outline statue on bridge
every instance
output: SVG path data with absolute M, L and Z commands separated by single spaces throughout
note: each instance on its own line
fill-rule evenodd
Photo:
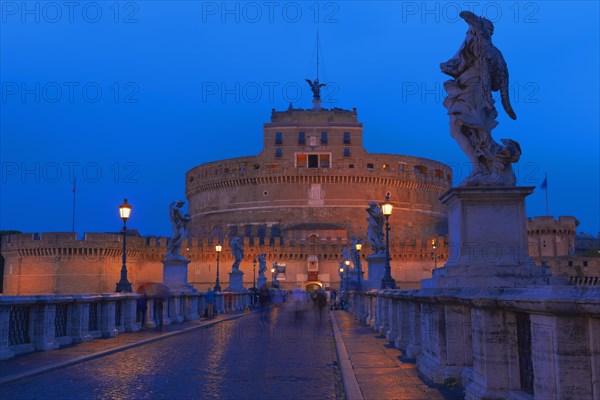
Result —
M 185 203 L 183 200 L 179 200 L 170 203 L 169 207 L 169 211 L 172 228 L 172 235 L 167 244 L 167 253 L 165 257 L 166 260 L 181 259 L 185 259 L 185 257 L 181 256 L 180 251 L 181 245 L 185 236 L 186 223 L 191 220 L 191 216 L 187 213 L 183 214 L 181 209 Z
M 236 236 L 230 239 L 230 244 L 232 255 L 234 259 L 234 263 L 232 266 L 232 272 L 239 271 L 239 267 L 243 259 L 244 252 L 243 243 L 243 237 Z
M 489 20 L 464 10 L 460 15 L 469 25 L 465 40 L 455 56 L 439 66 L 442 72 L 454 78 L 445 82 L 444 86 L 448 94 L 443 103 L 450 117 L 450 133 L 470 160 L 472 165 L 472 173 L 458 186 L 515 186 L 517 181 L 511 164 L 518 162 L 521 154 L 520 144 L 510 139 L 501 139 L 502 144 L 498 144 L 492 137 L 491 132 L 498 124 L 496 120 L 498 113 L 495 107 L 492 92 L 499 91 L 503 107 L 509 118 L 516 119 L 516 115 L 509 101 L 509 77 L 507 65 L 501 53 L 492 43 L 493 23 Z
M 385 220 L 380 206 L 378 206 L 375 201 L 371 201 L 368 208 L 366 210 L 368 214 L 367 220 L 368 224 L 367 237 L 371 247 L 372 254 L 384 254 L 385 252 L 384 237 L 383 228 Z

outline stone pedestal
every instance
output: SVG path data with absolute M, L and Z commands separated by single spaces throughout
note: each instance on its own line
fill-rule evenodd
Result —
M 232 292 L 245 292 L 246 290 L 243 285 L 243 277 L 244 273 L 240 270 L 233 270 L 233 271 L 229 273 L 230 278 L 229 281 L 229 285 L 225 290 L 225 291 Z
M 368 279 L 363 282 L 363 290 L 370 290 L 375 289 L 379 290 L 381 287 L 381 282 L 384 276 L 385 272 L 385 266 L 386 258 L 385 254 L 371 254 L 366 258 L 368 265 Z
M 534 285 L 547 285 L 551 274 L 549 268 L 536 266 L 528 255 L 528 245 L 526 230 L 525 197 L 533 192 L 534 187 L 495 187 L 473 188 L 454 188 L 442 196 L 441 201 L 448 206 L 449 239 L 450 255 L 444 267 L 433 271 L 432 278 L 423 280 L 422 288 L 493 287 L 522 287 Z
M 259 289 L 266 285 L 267 283 L 267 278 L 263 276 L 259 276 L 257 279 L 257 288 Z
M 197 291 L 193 286 L 188 283 L 188 265 L 190 261 L 182 257 L 180 258 L 169 258 L 162 260 L 163 266 L 163 282 L 171 291 L 186 292 L 195 292 Z

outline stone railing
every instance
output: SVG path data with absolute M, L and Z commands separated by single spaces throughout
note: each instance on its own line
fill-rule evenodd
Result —
M 8 296 L 0 297 L 0 360 L 12 358 L 16 355 L 38 351 L 45 351 L 98 338 L 115 338 L 122 332 L 133 332 L 145 328 L 156 328 L 159 323 L 159 316 L 155 311 L 157 305 L 162 302 L 162 319 L 164 325 L 198 319 L 203 315 L 206 308 L 205 293 L 173 293 L 165 300 L 150 297 L 146 298 L 145 314 L 139 301 L 143 297 L 138 294 L 114 294 L 80 295 Z M 225 293 L 216 294 L 215 314 L 220 314 L 239 311 L 250 305 L 250 295 L 246 293 Z
M 467 400 L 495 398 L 512 399 L 600 399 L 600 287 L 548 287 L 524 289 L 425 289 L 418 291 L 387 290 L 352 294 L 351 309 L 357 319 L 382 333 L 401 350 L 405 359 L 416 361 L 419 371 L 436 383 L 463 384 Z

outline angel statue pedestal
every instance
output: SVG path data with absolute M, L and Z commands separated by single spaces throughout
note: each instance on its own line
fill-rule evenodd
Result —
M 366 258 L 368 266 L 368 277 L 363 286 L 363 290 L 372 290 L 374 289 L 379 290 L 381 287 L 381 283 L 385 273 L 386 256 L 384 252 L 384 254 L 371 254 L 368 256 Z
M 533 192 L 533 187 L 467 187 L 450 189 L 440 200 L 448 206 L 449 236 L 450 256 L 444 267 L 434 270 L 431 279 L 427 279 L 422 282 L 423 288 L 455 288 L 476 287 L 480 288 L 521 287 L 541 285 L 547 285 L 551 275 L 549 267 L 536 266 L 528 255 L 528 242 L 526 230 L 525 197 Z
M 188 283 L 188 265 L 190 261 L 183 257 L 180 258 L 166 258 L 161 261 L 163 264 L 163 284 L 169 287 L 170 291 L 187 292 L 198 292 L 193 286 Z
M 239 269 L 235 269 L 229 273 L 229 286 L 224 290 L 230 292 L 245 292 L 246 290 L 243 285 L 243 277 L 244 273 Z
M 267 285 L 267 278 L 264 276 L 260 277 L 260 275 L 257 279 L 257 288 L 259 288 L 259 289 L 266 285 Z

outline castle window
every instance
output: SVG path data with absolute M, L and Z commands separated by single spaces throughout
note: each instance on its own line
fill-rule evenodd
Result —
M 344 148 L 344 157 L 350 157 L 350 148 Z
M 371 163 L 368 163 L 367 165 L 367 169 L 373 169 L 374 167 L 375 166 Z
M 423 174 L 427 173 L 427 169 L 425 166 L 421 165 L 416 165 L 413 169 L 414 174 Z
M 343 144 L 350 144 L 351 142 L 350 132 L 344 132 L 343 135 Z
M 406 166 L 407 164 L 403 162 L 399 162 L 398 165 L 398 171 L 400 172 L 404 172 L 406 170 Z
M 298 135 L 298 144 L 303 145 L 306 143 L 305 134 L 305 132 L 299 132 Z
M 443 179 L 444 175 L 442 170 L 441 169 L 438 169 L 434 170 L 434 175 L 438 178 Z
M 281 145 L 282 143 L 282 132 L 276 132 L 275 140 L 275 144 L 277 145 Z
M 331 164 L 331 153 L 296 153 L 296 168 L 329 168 Z
M 327 132 L 321 132 L 321 144 L 328 144 L 328 137 Z
M 275 157 L 282 157 L 282 149 L 280 148 L 276 148 L 275 151 Z
M 355 169 L 355 166 L 352 162 L 350 165 L 349 163 L 349 168 L 353 169 L 354 167 Z
M 307 167 L 307 159 L 308 161 L 307 154 L 300 153 L 302 154 L 296 154 L 296 167 L 299 168 L 303 168 Z

